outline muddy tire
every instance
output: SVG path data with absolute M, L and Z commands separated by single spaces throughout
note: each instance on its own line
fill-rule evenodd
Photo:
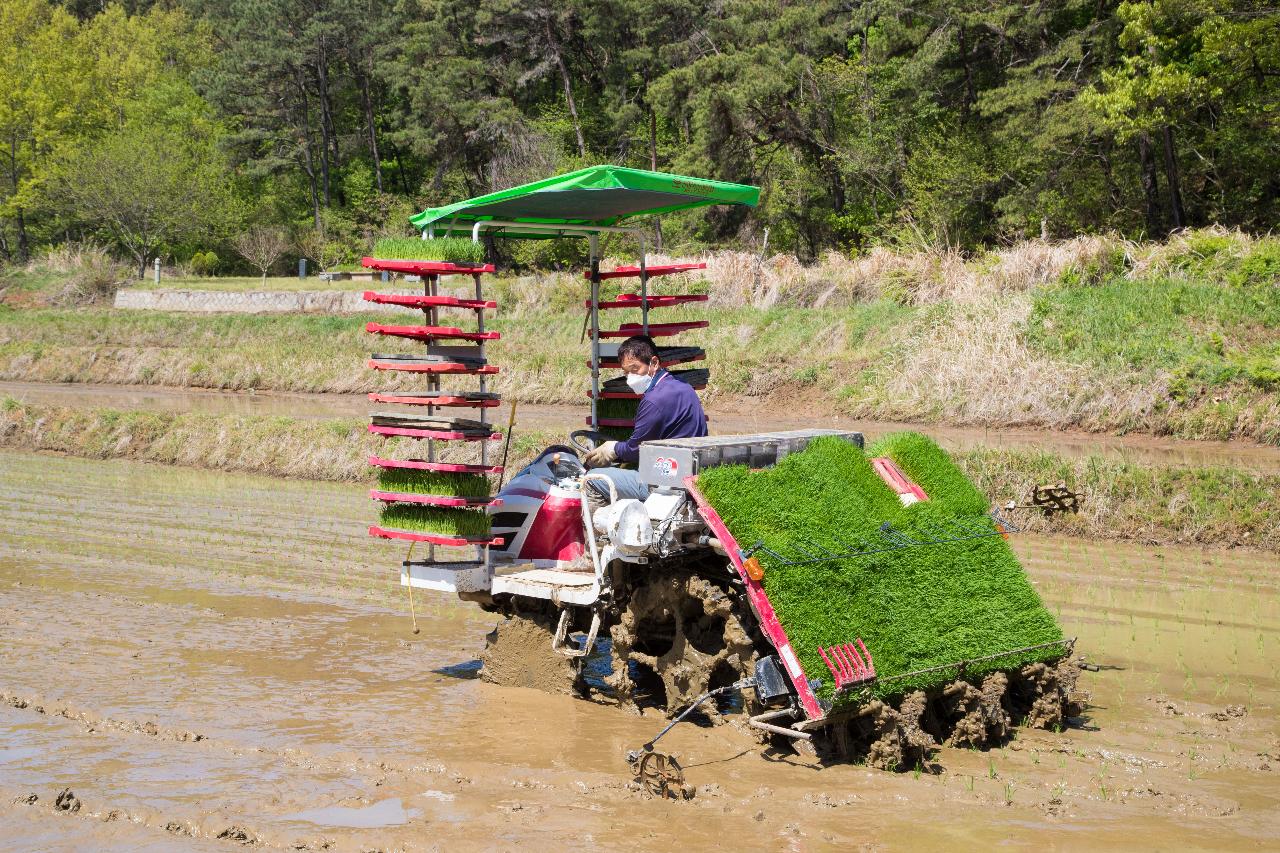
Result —
M 637 572 L 626 586 L 625 602 L 617 622 L 612 626 L 613 672 L 607 680 L 622 706 L 637 710 L 640 704 L 655 704 L 672 717 L 705 692 L 751 675 L 759 652 L 751 621 L 728 589 L 702 576 L 655 569 L 643 574 Z M 722 721 L 719 709 L 710 701 L 702 709 L 714 724 Z M 754 697 L 746 696 L 748 711 Z

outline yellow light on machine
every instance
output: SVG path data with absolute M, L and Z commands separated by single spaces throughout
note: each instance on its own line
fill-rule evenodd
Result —
M 753 556 L 744 561 L 743 565 L 748 577 L 757 582 L 762 581 L 764 574 L 764 568 L 757 557 Z

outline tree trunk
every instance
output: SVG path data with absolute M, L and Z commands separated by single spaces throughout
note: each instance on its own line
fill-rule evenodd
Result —
M 1140 132 L 1137 137 L 1140 162 L 1141 180 L 1145 204 L 1145 216 L 1149 239 L 1163 234 L 1156 167 L 1149 135 L 1145 132 Z
M 330 113 L 331 106 L 329 102 L 327 82 L 327 63 L 322 40 L 317 44 L 317 56 L 315 65 L 317 93 L 320 109 L 322 142 L 321 163 L 325 207 L 332 207 L 332 202 L 330 152 L 332 127 Z M 333 166 L 337 165 L 335 156 Z
M 313 211 L 313 226 L 318 229 L 321 225 L 320 214 L 319 192 L 315 168 L 310 122 L 309 100 L 307 96 L 305 80 L 300 69 L 295 72 L 295 84 L 299 90 L 302 112 L 300 125 L 302 130 L 304 158 L 303 166 L 309 180 L 309 188 Z
M 30 245 L 25 223 L 24 211 L 20 207 L 15 210 L 15 223 L 17 231 L 18 247 L 18 260 L 23 263 L 27 262 L 30 258 Z
M 1173 127 L 1167 124 L 1162 130 L 1166 177 L 1168 188 L 1171 218 L 1174 230 L 1186 227 L 1186 220 L 1180 188 L 1180 180 L 1174 144 Z
M 656 128 L 656 112 L 651 106 L 649 110 L 649 158 L 651 171 L 657 171 Z M 655 223 L 655 252 L 662 252 L 662 240 L 661 217 L 654 217 Z M 646 85 L 646 100 L 648 94 Z
M 376 130 L 375 119 L 368 75 L 361 73 L 361 85 L 370 150 L 370 154 L 374 165 L 376 187 L 379 193 L 383 193 L 383 182 Z
M 571 80 L 565 63 L 550 18 L 545 21 L 545 32 L 560 74 L 568 107 L 574 127 L 579 157 L 586 157 L 585 143 L 572 90 Z

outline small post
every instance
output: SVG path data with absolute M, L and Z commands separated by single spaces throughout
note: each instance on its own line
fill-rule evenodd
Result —
M 305 279 L 307 276 L 307 259 L 304 257 L 300 257 L 298 264 L 298 275 L 299 279 Z
M 154 258 L 154 284 L 160 284 L 161 268 L 161 261 L 159 257 Z

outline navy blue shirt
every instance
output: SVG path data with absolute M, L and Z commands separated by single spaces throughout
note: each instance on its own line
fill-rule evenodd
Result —
M 618 442 L 615 448 L 620 460 L 634 463 L 638 461 L 640 444 L 646 441 L 673 438 L 702 437 L 708 434 L 706 417 L 700 401 L 693 387 L 673 376 L 664 369 L 659 369 L 653 384 L 640 400 L 631 437 L 625 441 Z

